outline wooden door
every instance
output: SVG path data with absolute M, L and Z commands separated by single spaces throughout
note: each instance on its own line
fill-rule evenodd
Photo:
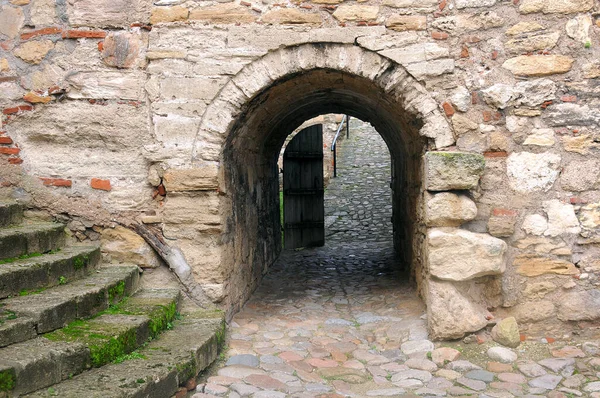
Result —
M 324 197 L 323 174 L 323 126 L 319 124 L 303 129 L 289 142 L 284 152 L 283 161 L 283 187 L 284 209 L 284 246 L 287 250 L 302 247 L 324 246 Z

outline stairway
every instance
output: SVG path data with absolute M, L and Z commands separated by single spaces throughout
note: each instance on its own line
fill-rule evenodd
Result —
M 175 394 L 181 385 L 195 376 L 215 359 L 224 335 L 224 320 L 221 312 L 203 310 L 184 300 L 178 289 L 140 288 L 140 269 L 135 264 L 102 264 L 99 246 L 66 245 L 65 225 L 57 223 L 31 221 L 23 218 L 24 208 L 21 204 L 0 202 L 0 398 L 17 397 L 148 397 L 167 398 Z

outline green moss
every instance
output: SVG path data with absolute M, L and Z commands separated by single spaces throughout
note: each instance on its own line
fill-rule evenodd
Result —
M 226 325 L 224 319 L 219 328 L 215 334 L 217 340 L 217 344 L 219 348 L 219 349 L 223 346 L 225 342 L 226 332 Z
M 23 254 L 23 255 L 6 259 L 0 260 L 0 264 L 5 264 L 21 260 L 38 257 L 43 255 L 44 254 L 38 252 L 34 252 L 34 253 Z
M 111 301 L 112 302 L 115 298 L 124 296 L 125 286 L 125 281 L 120 281 L 118 284 L 110 288 L 109 288 L 108 292 L 109 296 L 109 301 Z
M 33 294 L 38 294 L 46 290 L 46 288 L 39 288 L 37 289 L 32 289 L 30 290 L 24 289 L 19 292 L 19 296 L 27 296 Z
M 16 378 L 14 369 L 10 369 L 0 370 L 0 391 L 11 391 L 15 386 L 15 380 Z

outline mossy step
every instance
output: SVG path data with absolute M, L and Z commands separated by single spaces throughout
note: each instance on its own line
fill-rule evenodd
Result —
M 118 302 L 124 297 L 131 294 L 136 290 L 139 279 L 139 270 L 137 266 L 113 266 L 101 267 L 85 278 L 28 295 L 8 298 L 0 301 L 0 348 L 5 346 L 29 339 L 37 335 L 61 328 L 68 323 L 76 319 L 85 318 L 107 309 L 110 305 Z
M 98 367 L 122 358 L 155 337 L 174 320 L 180 297 L 179 289 L 145 291 L 126 299 L 123 305 L 118 305 L 91 319 L 74 321 L 62 329 L 44 335 L 30 341 L 24 342 L 0 349 L 0 381 L 4 372 L 4 388 L 0 384 L 0 389 L 15 395 L 19 395 L 52 385 L 79 373 L 91 367 Z M 49 368 L 51 366 L 61 370 L 56 372 Z
M 0 229 L 0 260 L 9 259 L 34 253 L 44 253 L 55 250 L 64 246 L 65 240 L 64 225 L 59 223 L 39 222 L 31 222 L 13 227 L 7 227 Z
M 117 364 L 113 363 L 86 372 L 48 388 L 24 396 L 31 398 L 59 397 L 68 398 L 84 397 L 89 398 L 128 398 L 132 397 L 167 398 L 173 396 L 179 387 L 192 377 L 196 376 L 216 359 L 219 348 L 223 341 L 225 326 L 223 312 L 198 311 L 190 313 L 183 313 L 180 320 L 173 322 L 173 329 L 161 334 L 160 337 L 137 351 L 138 355 L 133 358 Z
M 30 255 L 25 258 L 15 259 L 11 261 L 0 260 L 0 299 L 12 296 L 25 295 L 37 290 L 54 286 L 83 277 L 96 267 L 101 257 L 99 248 L 94 246 L 72 246 L 63 248 L 58 251 L 45 254 L 38 253 L 34 255 Z
M 0 227 L 4 227 L 21 223 L 23 218 L 23 214 L 24 206 L 21 204 L 13 202 L 0 202 Z

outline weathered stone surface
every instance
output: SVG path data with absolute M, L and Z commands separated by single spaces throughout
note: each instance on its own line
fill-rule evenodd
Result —
M 518 357 L 516 353 L 508 348 L 502 347 L 491 347 L 487 352 L 488 357 L 493 360 L 498 362 L 507 364 L 508 363 L 512 363 L 516 361 Z
M 9 5 L 4 5 L 0 10 L 0 33 L 12 38 L 16 37 L 24 22 L 24 15 L 22 9 L 8 6 Z
M 386 56 L 397 62 L 405 65 L 424 61 L 433 60 L 449 56 L 449 49 L 434 43 L 420 43 L 399 48 L 382 51 L 381 54 Z
M 425 156 L 425 167 L 426 189 L 432 191 L 441 191 L 459 189 L 470 189 L 476 187 L 484 170 L 485 162 L 483 156 L 477 154 L 454 152 L 427 152 Z
M 455 114 L 452 118 L 452 122 L 454 130 L 457 136 L 461 136 L 471 131 L 475 131 L 479 128 L 478 124 L 467 117 L 459 114 Z
M 455 64 L 453 59 L 445 58 L 443 59 L 439 59 L 428 61 L 412 63 L 408 64 L 405 66 L 408 72 L 418 80 L 423 80 L 429 76 L 439 76 L 454 72 Z
M 446 363 L 451 362 L 456 360 L 460 357 L 461 353 L 457 350 L 449 347 L 441 347 L 432 351 L 431 357 L 433 362 L 439 366 L 444 366 Z
M 548 220 L 548 227 L 545 232 L 544 235 L 553 237 L 566 234 L 578 234 L 581 230 L 579 223 L 574 211 L 573 205 L 565 203 L 563 203 L 556 199 L 543 202 L 543 206 L 544 210 L 547 214 Z
M 531 145 L 536 146 L 549 147 L 554 145 L 556 141 L 555 139 L 554 130 L 542 128 L 543 129 L 533 129 L 530 135 L 529 134 L 523 143 L 523 145 Z
M 500 109 L 504 109 L 512 98 L 514 94 L 514 86 L 500 83 L 498 83 L 486 89 L 481 91 L 484 99 L 489 105 Z
M 209 166 L 190 169 L 170 169 L 164 173 L 163 182 L 168 192 L 173 191 L 212 191 L 218 189 L 218 175 L 219 169 L 215 166 Z
M 107 228 L 102 231 L 102 251 L 104 255 L 109 256 L 111 261 L 116 262 L 134 264 L 138 265 L 143 268 L 156 268 L 161 266 L 162 262 L 153 250 L 142 237 L 129 229 L 119 226 L 113 229 Z
M 39 26 L 50 25 L 57 22 L 55 7 L 56 9 L 56 4 L 54 0 L 33 0 L 31 3 L 30 13 L 30 17 L 31 21 L 35 26 Z
M 475 218 L 477 214 L 477 208 L 474 202 L 466 195 L 459 195 L 448 192 L 433 194 L 426 194 L 426 222 L 428 226 L 442 227 L 445 226 L 458 226 Z
M 511 236 L 514 232 L 517 219 L 517 212 L 510 211 L 506 212 L 493 213 L 488 220 L 487 228 L 489 233 L 493 236 L 498 237 L 507 237 Z
M 600 318 L 600 290 L 596 289 L 591 289 L 591 290 L 571 292 L 565 294 L 557 304 L 558 308 L 558 318 L 564 321 L 571 321 L 594 320 Z
M 520 335 L 519 330 L 516 319 L 513 317 L 509 317 L 503 319 L 499 322 L 492 328 L 491 335 L 494 341 L 498 343 L 508 347 L 515 348 L 520 345 Z
M 549 79 L 544 78 L 540 78 L 517 83 L 515 86 L 514 95 L 514 103 L 518 106 L 523 105 L 533 107 L 541 105 L 547 101 L 555 99 L 555 93 L 557 89 L 557 86 L 555 82 Z
M 185 7 L 177 5 L 172 7 L 157 7 L 153 8 L 151 14 L 150 19 L 150 23 L 153 24 L 169 22 L 183 21 L 187 19 L 189 14 L 189 10 Z
M 574 61 L 574 59 L 566 56 L 558 55 L 532 55 L 530 56 L 519 56 L 506 60 L 502 66 L 517 76 L 525 76 L 529 77 L 538 76 L 545 76 L 564 73 L 570 71 Z
M 589 31 L 592 25 L 592 19 L 590 15 L 580 15 L 568 21 L 566 25 L 566 31 L 568 36 L 577 41 L 585 45 L 591 42 Z
M 474 7 L 489 7 L 495 5 L 497 0 L 456 0 L 455 3 L 456 7 L 459 9 Z
M 510 53 L 519 54 L 532 52 L 540 50 L 550 50 L 556 46 L 560 37 L 560 32 L 557 32 L 534 34 L 523 37 L 512 38 L 505 43 L 505 49 Z
M 394 8 L 409 9 L 416 12 L 431 12 L 437 9 L 438 5 L 437 0 L 425 0 L 421 1 L 417 0 L 384 0 L 382 5 Z
M 538 236 L 542 235 L 548 229 L 548 224 L 547 220 L 544 216 L 537 214 L 533 214 L 525 217 L 524 222 L 523 220 L 522 228 L 526 233 Z
M 227 3 L 223 4 L 219 4 L 212 6 L 204 7 L 192 10 L 189 15 L 189 20 L 197 20 L 210 22 L 220 24 L 224 24 L 247 23 L 254 22 L 256 19 L 255 15 L 245 7 L 237 5 L 234 3 Z
M 69 23 L 73 26 L 104 27 L 128 27 L 133 23 L 149 23 L 150 11 L 151 3 L 143 0 L 114 0 L 107 2 L 100 2 L 93 0 L 70 0 L 66 2 L 67 4 L 67 11 Z
M 29 63 L 35 64 L 39 64 L 44 58 L 48 52 L 54 48 L 54 43 L 49 40 L 42 40 L 38 41 L 30 41 L 25 43 L 15 50 L 14 54 L 18 57 Z
M 521 254 L 516 257 L 513 264 L 518 274 L 530 277 L 538 276 L 546 274 L 573 275 L 578 275 L 579 271 L 573 264 L 567 261 L 558 259 L 527 254 Z
M 555 306 L 552 302 L 545 300 L 527 302 L 520 304 L 515 307 L 515 317 L 518 322 L 526 323 L 539 322 L 547 319 L 551 317 L 555 314 Z
M 281 8 L 283 9 L 278 9 L 272 10 L 265 14 L 261 19 L 263 23 L 278 24 L 305 24 L 320 25 L 323 21 L 320 14 L 303 12 L 297 9 Z
M 120 68 L 130 68 L 134 66 L 139 59 L 141 43 L 140 35 L 133 33 L 127 33 L 120 32 L 116 33 L 111 33 L 103 40 L 102 57 L 103 61 L 108 65 Z
M 600 163 L 594 159 L 568 162 L 564 167 L 560 178 L 561 185 L 564 190 L 577 192 L 580 191 L 585 191 L 596 188 L 599 182 L 600 170 Z
M 497 275 L 503 273 L 505 269 L 505 262 L 504 255 L 508 245 L 503 241 L 485 234 L 479 234 L 464 230 L 431 229 L 428 233 L 428 241 L 429 253 L 428 260 L 429 270 L 432 275 L 443 280 L 456 281 L 463 281 L 487 275 Z
M 512 153 L 507 160 L 507 172 L 510 187 L 517 192 L 525 193 L 541 191 L 548 191 L 553 185 L 560 172 L 561 159 L 559 155 L 551 153 L 544 153 L 538 154 L 527 152 L 521 152 L 519 153 Z
M 594 5 L 594 0 L 524 0 L 520 3 L 519 10 L 520 12 L 525 14 L 529 13 L 542 12 L 546 14 L 551 13 L 575 13 L 589 11 Z
M 587 105 L 580 105 L 569 103 L 562 103 L 551 107 L 543 116 L 544 121 L 551 127 L 572 126 L 583 126 L 596 125 L 600 120 L 600 115 L 596 112 L 592 111 Z
M 505 32 L 506 35 L 511 36 L 515 36 L 527 33 L 539 31 L 546 29 L 537 22 L 533 21 L 523 21 L 514 25 Z
M 583 75 L 585 78 L 592 79 L 600 77 L 600 63 L 596 63 L 592 62 L 591 63 L 587 63 L 582 66 Z
M 333 15 L 336 19 L 342 22 L 349 21 L 368 21 L 376 19 L 379 12 L 379 6 L 355 5 L 342 5 L 337 8 Z
M 471 95 L 468 89 L 464 86 L 460 86 L 455 90 L 450 98 L 452 105 L 461 112 L 466 112 L 470 109 L 472 100 Z M 453 122 L 454 124 L 454 119 Z
M 600 203 L 592 203 L 581 207 L 578 213 L 578 217 L 582 228 L 589 230 L 595 230 L 600 227 Z
M 580 155 L 585 155 L 589 154 L 590 150 L 598 147 L 598 143 L 595 142 L 593 137 L 589 134 L 582 134 L 580 135 L 570 136 L 566 135 L 562 137 L 563 149 L 568 152 L 572 152 L 582 154 Z
M 391 15 L 386 21 L 386 28 L 396 31 L 404 31 L 425 30 L 427 26 L 427 20 L 426 16 L 417 16 L 395 15 Z
M 144 89 L 145 75 L 140 72 L 125 72 L 115 71 L 97 72 L 94 71 L 90 72 L 80 72 L 70 75 L 67 80 L 71 86 L 71 89 L 67 95 L 71 98 L 116 99 L 120 99 L 139 100 L 144 98 Z

